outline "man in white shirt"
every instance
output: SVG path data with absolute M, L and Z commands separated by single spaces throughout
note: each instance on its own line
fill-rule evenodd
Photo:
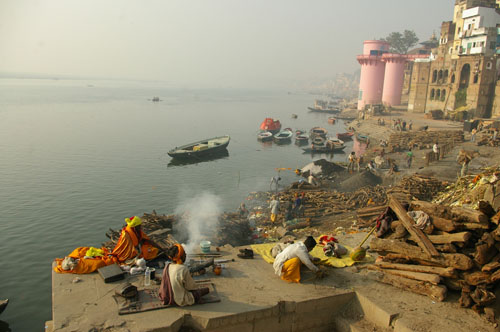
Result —
M 316 242 L 312 236 L 308 236 L 304 242 L 298 242 L 290 245 L 277 255 L 273 264 L 274 271 L 283 280 L 290 282 L 300 283 L 300 268 L 301 264 L 306 265 L 312 272 L 318 272 L 319 270 L 313 263 L 314 258 L 309 255 L 309 252 L 316 246 Z
M 274 223 L 276 221 L 278 213 L 279 213 L 280 205 L 279 198 L 278 200 L 274 194 L 270 203 L 270 204 L 269 208 L 271 209 L 271 213 L 270 218 L 272 223 Z
M 433 151 L 435 155 L 436 160 L 438 161 L 439 159 L 439 147 L 437 141 L 433 146 Z

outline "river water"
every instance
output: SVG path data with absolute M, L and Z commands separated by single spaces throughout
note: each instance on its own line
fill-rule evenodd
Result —
M 344 131 L 343 124 L 328 125 L 326 114 L 308 113 L 307 106 L 312 105 L 315 96 L 284 91 L 235 90 L 208 89 L 204 90 L 178 89 L 155 83 L 110 81 L 0 79 L 0 251 L 2 265 L 0 269 L 0 298 L 9 298 L 11 302 L 0 318 L 0 330 L 9 328 L 15 331 L 42 331 L 44 322 L 51 319 L 51 263 L 55 257 L 63 257 L 78 246 L 99 246 L 107 240 L 104 234 L 110 228 L 118 229 L 123 226 L 125 217 L 155 210 L 159 213 L 171 214 L 182 203 L 200 193 L 209 193 L 218 197 L 223 211 L 234 211 L 251 191 L 268 190 L 271 177 L 277 174 L 276 168 L 292 168 L 280 172 L 284 185 L 297 180 L 293 170 L 325 156 L 302 154 L 302 150 L 293 144 L 281 146 L 260 143 L 256 139 L 259 125 L 266 116 L 280 119 L 284 127 L 309 130 L 313 126 L 324 126 L 331 134 Z M 171 148 L 194 141 L 226 134 L 231 136 L 227 157 L 207 162 L 176 166 L 166 152 Z M 345 161 L 346 155 L 338 154 L 332 160 Z M 149 101 L 154 95 L 163 101 L 156 103 Z M 292 113 L 297 114 L 297 119 L 291 119 Z M 352 150 L 349 143 L 346 152 Z

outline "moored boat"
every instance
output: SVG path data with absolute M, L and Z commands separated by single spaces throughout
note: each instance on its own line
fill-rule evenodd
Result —
M 5 310 L 9 302 L 9 300 L 7 299 L 3 300 L 0 300 L 0 314 Z
M 321 127 L 313 127 L 310 131 L 310 135 L 311 139 L 312 139 L 317 136 L 323 137 L 326 138 L 327 133 L 328 133 L 326 129 Z
M 314 107 L 308 107 L 308 108 L 311 112 L 315 112 L 333 114 L 340 113 L 341 111 L 340 106 L 339 108 L 336 104 L 332 104 L 326 101 L 322 100 L 315 100 Z
M 173 158 L 184 159 L 197 159 L 209 156 L 212 156 L 225 151 L 230 141 L 230 135 L 215 137 L 195 142 L 171 149 L 167 154 Z
M 361 142 L 368 142 L 369 140 L 369 136 L 358 133 L 356 136 L 356 139 Z
M 260 132 L 257 136 L 257 139 L 262 142 L 272 141 L 273 137 L 273 134 L 271 132 L 267 131 L 262 131 L 264 132 Z
M 281 124 L 279 120 L 275 120 L 271 118 L 266 118 L 261 124 L 260 126 L 260 130 L 267 131 L 268 131 L 274 134 L 278 133 L 281 129 Z
M 336 153 L 342 152 L 345 148 L 345 146 L 332 147 L 330 146 L 319 146 L 313 145 L 311 146 L 306 148 L 302 148 L 305 153 L 333 153 L 338 152 Z
M 326 138 L 321 136 L 315 136 L 311 138 L 311 142 L 312 144 L 317 146 L 321 146 L 325 144 Z
M 297 129 L 295 132 L 295 134 L 296 136 L 301 135 L 305 133 L 305 131 L 300 129 Z
M 354 132 L 347 132 L 343 133 L 338 133 L 336 134 L 337 138 L 345 141 L 348 140 L 352 140 L 352 136 L 354 135 Z
M 309 138 L 308 136 L 303 134 L 298 134 L 300 135 L 296 135 L 295 140 L 295 144 L 298 145 L 303 145 L 308 144 Z
M 328 119 L 328 123 L 331 124 L 335 124 L 336 122 L 336 118 L 334 117 L 329 117 Z
M 287 129 L 284 129 L 286 130 L 281 131 L 277 134 L 274 135 L 273 140 L 275 143 L 280 144 L 290 143 L 293 135 L 293 132 Z

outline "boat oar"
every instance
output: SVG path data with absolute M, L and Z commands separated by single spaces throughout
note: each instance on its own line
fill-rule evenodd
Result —
M 362 241 L 359 245 L 358 247 L 354 248 L 350 255 L 350 257 L 353 261 L 357 262 L 361 261 L 365 258 L 366 254 L 366 248 L 365 250 L 362 246 L 372 233 L 375 231 L 376 227 L 377 226 L 374 226 Z

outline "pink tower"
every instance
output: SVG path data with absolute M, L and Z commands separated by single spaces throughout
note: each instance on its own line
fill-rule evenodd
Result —
M 382 55 L 388 52 L 390 44 L 384 41 L 368 40 L 364 42 L 363 55 L 356 56 L 358 61 L 361 65 L 361 71 L 358 104 L 358 110 L 362 110 L 366 104 L 381 104 L 383 91 L 385 70 L 386 63 L 382 61 Z
M 382 101 L 384 105 L 389 106 L 401 105 L 401 98 L 403 85 L 405 64 L 408 60 L 408 57 L 406 55 L 396 54 L 384 54 L 382 57 L 382 61 L 386 63 L 385 70 L 385 76 L 384 80 Z

